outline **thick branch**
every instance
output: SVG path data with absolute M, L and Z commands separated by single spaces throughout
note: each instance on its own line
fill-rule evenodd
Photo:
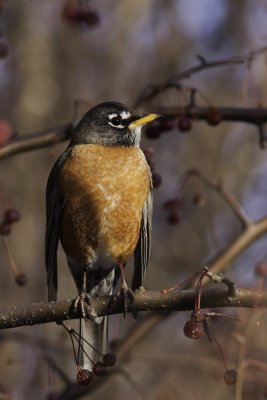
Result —
M 63 320 L 73 319 L 81 317 L 81 311 L 74 312 L 72 300 L 63 301 L 48 303 L 38 303 L 23 307 L 16 307 L 0 310 L 0 329 L 6 329 L 21 326 L 40 324 L 51 322 L 59 322 Z M 134 304 L 128 303 L 128 308 L 129 312 L 136 311 L 179 311 L 193 310 L 195 305 L 195 296 L 196 294 L 194 290 L 182 290 L 165 294 L 161 292 L 147 291 L 144 290 L 136 292 Z M 234 295 L 229 296 L 229 291 L 224 287 L 203 289 L 201 300 L 201 307 L 206 308 L 229 307 L 267 307 L 267 291 L 260 291 L 257 289 L 236 289 Z M 115 314 L 124 312 L 123 304 L 120 298 L 115 297 L 113 302 L 111 302 L 111 296 L 92 299 L 92 306 L 86 305 L 86 311 L 90 314 L 97 316 Z
M 267 233 L 267 217 L 264 218 L 252 223 L 222 252 L 219 253 L 216 257 L 211 259 L 206 264 L 213 273 L 219 273 L 225 270 L 230 267 L 232 262 L 246 249 L 260 237 Z

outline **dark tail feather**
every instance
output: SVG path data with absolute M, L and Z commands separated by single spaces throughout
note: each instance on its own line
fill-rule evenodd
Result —
M 81 350 L 80 363 L 82 368 L 92 371 L 93 367 L 95 363 L 102 360 L 102 354 L 104 355 L 108 350 L 108 316 L 104 316 L 96 319 L 95 321 L 87 319 L 82 319 L 81 324 L 81 337 L 89 343 L 88 345 L 85 341 L 82 341 L 84 352 Z

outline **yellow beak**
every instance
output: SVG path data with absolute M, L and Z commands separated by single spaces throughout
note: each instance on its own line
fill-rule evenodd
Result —
M 149 114 L 131 123 L 128 127 L 130 129 L 132 129 L 136 127 L 141 126 L 153 121 L 154 120 L 160 117 L 162 115 L 154 114 Z

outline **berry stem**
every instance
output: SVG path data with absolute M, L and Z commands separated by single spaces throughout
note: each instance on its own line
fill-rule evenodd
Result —
M 2 236 L 3 241 L 4 245 L 7 255 L 9 263 L 9 265 L 16 276 L 17 274 L 18 276 L 19 272 L 17 268 L 16 263 L 9 245 L 8 240 L 6 237 Z
M 214 337 L 212 337 L 212 340 L 216 342 L 214 343 L 216 343 L 220 353 L 222 359 L 225 367 L 226 372 L 228 370 L 225 359 L 223 353 L 222 348 L 220 344 L 216 338 Z

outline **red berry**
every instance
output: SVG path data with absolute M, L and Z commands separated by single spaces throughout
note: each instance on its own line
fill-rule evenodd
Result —
M 0 235 L 4 235 L 3 236 L 10 234 L 11 230 L 11 225 L 7 222 L 3 221 L 0 226 Z
M 180 203 L 180 201 L 176 199 L 172 199 L 174 200 L 168 200 L 163 204 L 163 208 L 167 211 L 172 211 L 179 207 Z
M 3 42 L 0 42 L 0 58 L 5 58 L 8 54 L 9 49 L 8 48 L 7 44 Z
M 106 365 L 102 362 L 100 361 L 98 362 L 94 365 L 93 370 L 94 375 L 99 377 L 103 377 L 107 375 Z
M 153 159 L 154 157 L 154 152 L 152 148 L 147 148 L 149 149 L 144 149 L 143 152 L 145 156 L 146 160 L 150 167 L 151 171 L 154 170 L 155 166 Z
M 219 124 L 221 122 L 222 118 L 222 117 L 218 110 L 214 108 L 210 108 L 207 114 L 206 115 L 206 120 L 210 125 L 215 126 Z
M 4 146 L 10 139 L 14 133 L 14 130 L 11 125 L 8 121 L 4 119 L 0 119 L 0 147 Z
M 161 184 L 162 183 L 162 179 L 161 175 L 155 172 L 153 172 L 152 175 L 152 180 L 153 186 L 154 188 L 158 188 Z
M 113 367 L 116 363 L 117 362 L 117 358 L 115 354 L 113 353 L 106 353 L 103 358 L 103 363 L 104 361 L 105 366 L 109 367 Z
M 86 5 L 82 5 L 76 0 L 68 0 L 62 10 L 62 18 L 66 21 L 74 25 L 84 25 L 88 27 L 91 27 L 99 24 L 100 20 L 98 15 L 94 10 L 90 10 L 88 6 Z
M 191 320 L 188 320 L 185 325 L 184 328 L 184 333 L 188 338 L 195 339 L 200 339 L 204 334 L 203 324 L 199 322 Z
M 77 382 L 82 385 L 87 385 L 92 381 L 93 375 L 89 370 L 85 369 L 79 369 L 77 375 Z
M 154 153 L 154 149 L 151 147 L 145 149 L 143 149 L 143 152 L 146 158 L 146 160 L 151 159 L 153 159 Z
M 186 132 L 190 130 L 192 126 L 191 122 L 189 118 L 185 116 L 181 116 L 178 120 L 178 129 L 182 132 Z
M 226 384 L 229 385 L 234 385 L 236 383 L 237 379 L 237 374 L 236 370 L 232 369 L 230 370 L 226 370 L 226 372 L 224 374 L 224 379 Z
M 14 209 L 9 209 L 5 211 L 4 216 L 4 220 L 9 223 L 11 224 L 20 220 L 20 214 L 18 210 Z
M 150 139 L 156 139 L 160 137 L 161 136 L 161 132 L 160 127 L 158 123 L 154 123 L 149 125 L 148 126 L 145 131 L 146 137 Z
M 178 213 L 174 211 L 175 212 L 170 213 L 168 217 L 167 218 L 168 223 L 172 225 L 176 225 L 179 224 L 180 220 L 180 217 Z
M 18 286 L 25 286 L 27 284 L 28 280 L 28 278 L 26 274 L 22 273 L 18 273 L 15 277 L 15 281 Z
M 109 346 L 111 350 L 117 350 L 118 346 L 119 347 L 121 343 L 121 339 L 114 339 L 110 342 Z
M 265 262 L 259 262 L 255 267 L 255 274 L 262 278 L 265 278 L 267 275 L 267 263 Z
M 200 192 L 196 192 L 193 196 L 193 200 L 192 198 L 193 203 L 199 207 L 204 207 L 206 203 L 205 200 L 205 199 L 202 193 Z
M 174 125 L 173 127 L 173 121 L 168 119 L 160 119 L 162 120 L 158 120 L 159 126 L 161 132 L 164 133 L 173 129 Z

